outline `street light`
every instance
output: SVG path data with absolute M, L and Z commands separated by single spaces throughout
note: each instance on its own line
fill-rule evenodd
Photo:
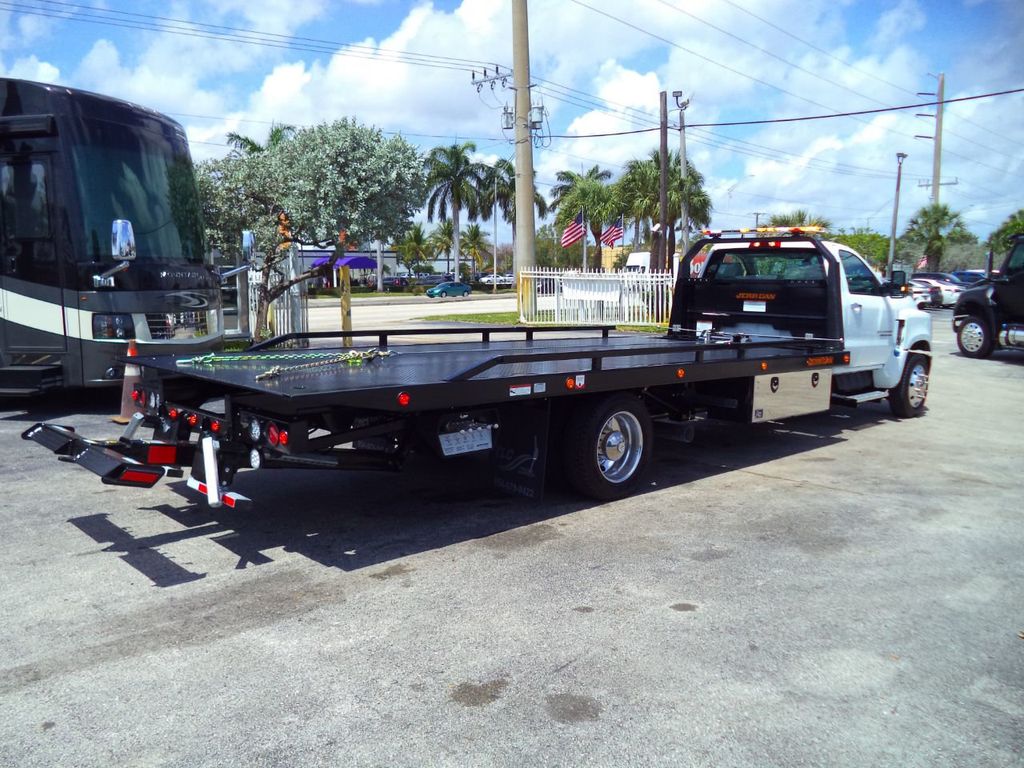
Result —
M 688 195 L 687 197 L 688 185 L 685 137 L 685 111 L 691 101 L 683 98 L 683 91 L 672 91 L 679 113 L 680 151 L 681 189 L 681 255 L 685 256 L 689 249 Z M 674 254 L 670 254 L 673 276 L 677 273 L 678 263 Z
M 893 268 L 898 211 L 900 195 L 901 175 L 903 161 L 907 158 L 907 154 L 899 151 L 896 155 L 898 164 L 896 186 L 893 211 L 888 259 L 886 274 L 887 279 L 891 282 L 893 275 Z

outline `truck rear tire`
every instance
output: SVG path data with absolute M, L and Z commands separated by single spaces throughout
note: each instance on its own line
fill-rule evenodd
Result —
M 599 500 L 612 500 L 625 497 L 634 491 L 651 461 L 653 442 L 652 420 L 644 404 L 636 397 L 624 394 L 616 394 L 600 399 L 577 403 L 564 432 L 564 468 L 567 481 L 581 494 Z
M 897 386 L 889 391 L 889 403 L 893 414 L 899 418 L 911 418 L 923 415 L 927 395 L 930 366 L 930 359 L 924 355 L 912 353 L 908 355 L 900 381 Z
M 989 356 L 994 348 L 992 334 L 984 320 L 976 315 L 970 315 L 960 325 L 957 334 L 957 345 L 962 354 L 971 358 L 984 358 Z

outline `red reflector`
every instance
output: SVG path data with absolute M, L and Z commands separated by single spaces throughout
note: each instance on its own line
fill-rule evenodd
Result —
M 221 423 L 217 420 L 212 420 L 210 427 L 212 432 L 219 433 L 221 429 Z
M 397 400 L 398 404 L 402 407 L 406 407 L 411 403 L 411 398 L 409 394 L 405 392 L 400 392 L 397 396 Z
M 280 438 L 280 431 L 276 424 L 272 423 L 267 427 L 267 438 L 271 445 L 276 446 L 279 444 Z
M 136 389 L 131 392 L 131 397 L 133 401 L 138 402 L 144 400 L 145 397 L 144 393 Z
M 163 475 L 143 470 L 128 468 L 123 470 L 118 478 L 119 482 L 130 483 L 149 486 L 153 485 Z
M 289 441 L 289 433 L 285 430 L 281 430 L 279 436 L 280 446 L 287 446 Z
M 199 420 L 198 415 L 194 413 L 189 413 L 186 418 L 187 423 L 191 426 L 196 426 Z
M 179 411 L 175 408 L 168 408 L 168 417 L 173 420 L 177 419 L 179 415 Z
M 163 465 L 175 464 L 176 460 L 177 452 L 176 446 L 170 445 L 150 445 L 147 450 L 146 460 L 146 464 Z

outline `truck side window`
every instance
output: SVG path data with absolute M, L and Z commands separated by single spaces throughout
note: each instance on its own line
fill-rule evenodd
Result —
M 1005 268 L 1005 276 L 1008 277 L 1019 273 L 1024 272 L 1024 243 L 1017 243 L 1013 252 L 1007 262 Z
M 881 295 L 880 285 L 874 273 L 852 252 L 840 250 L 839 255 L 844 268 L 846 279 L 850 293 L 865 295 Z

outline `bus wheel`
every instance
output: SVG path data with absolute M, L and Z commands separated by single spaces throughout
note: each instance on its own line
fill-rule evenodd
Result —
M 910 418 L 919 416 L 923 414 L 927 396 L 930 362 L 927 356 L 912 353 L 908 355 L 900 381 L 889 393 L 890 407 L 894 415 L 900 418 Z
M 578 402 L 564 433 L 564 464 L 567 480 L 581 494 L 600 500 L 610 500 L 625 497 L 635 490 L 651 460 L 653 446 L 651 417 L 641 400 L 631 395 L 616 394 L 597 401 L 589 400 Z

